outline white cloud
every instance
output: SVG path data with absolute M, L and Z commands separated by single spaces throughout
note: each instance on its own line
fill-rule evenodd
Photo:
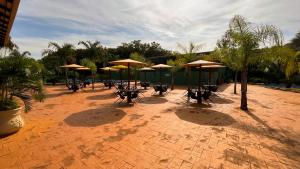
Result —
M 273 24 L 279 27 L 285 32 L 289 32 L 286 38 L 288 41 L 300 28 L 300 22 L 298 8 L 300 5 L 300 0 L 279 0 L 275 1 L 269 0 L 207 0 L 135 0 L 116 0 L 112 1 L 102 0 L 53 0 L 49 1 L 37 0 L 23 0 L 20 5 L 17 17 L 31 17 L 49 22 L 54 25 L 68 29 L 74 29 L 84 33 L 61 33 L 57 32 L 59 36 L 51 38 L 43 38 L 36 36 L 32 36 L 13 37 L 22 49 L 31 50 L 35 57 L 40 57 L 40 53 L 42 49 L 46 48 L 49 41 L 67 42 L 76 43 L 80 40 L 99 40 L 110 46 L 116 46 L 123 42 L 128 42 L 132 40 L 139 39 L 145 41 L 155 41 L 161 43 L 163 47 L 170 49 L 176 49 L 176 42 L 185 43 L 192 41 L 206 44 L 205 50 L 213 49 L 217 39 L 219 39 L 226 29 L 230 18 L 236 14 L 240 14 L 246 17 L 251 21 L 261 23 Z M 15 27 L 12 29 L 22 29 L 22 27 Z

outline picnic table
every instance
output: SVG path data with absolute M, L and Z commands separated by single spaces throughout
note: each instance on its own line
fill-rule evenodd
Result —
M 155 84 L 157 85 L 153 85 L 153 87 L 155 91 L 155 92 L 159 92 L 159 95 L 163 95 L 164 92 L 167 92 L 168 86 L 169 85 L 163 84 Z
M 198 101 L 202 100 L 202 97 L 204 100 L 208 100 L 211 94 L 211 91 L 207 89 L 203 89 L 205 88 L 201 89 L 188 89 L 188 97 L 194 99 Z
M 122 100 L 126 98 L 127 98 L 127 103 L 132 103 L 132 99 L 134 99 L 138 97 L 139 91 L 138 89 L 133 88 L 131 89 L 125 89 L 119 90 L 118 94 L 119 96 L 119 98 L 120 96 Z
M 145 82 L 140 82 L 141 87 L 144 87 L 144 90 L 146 90 L 148 86 L 149 87 L 150 86 L 150 82 L 143 81 Z

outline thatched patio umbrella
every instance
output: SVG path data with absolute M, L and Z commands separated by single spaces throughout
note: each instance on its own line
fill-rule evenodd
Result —
M 109 73 L 109 82 L 110 80 L 109 84 L 110 82 L 109 88 L 111 88 L 111 72 L 113 71 L 117 71 L 119 70 L 111 67 L 105 67 L 103 68 L 99 68 L 102 70 L 110 72 Z
M 73 70 L 74 74 L 73 81 L 73 87 L 72 85 L 73 92 L 76 92 L 77 89 L 75 88 L 76 82 L 75 71 L 77 68 L 81 68 L 85 67 L 80 65 L 74 64 L 70 64 L 68 65 L 64 65 L 59 67 L 68 69 Z
M 219 65 L 219 63 L 213 62 L 202 60 L 199 60 L 185 64 L 185 67 L 196 67 L 200 68 L 198 70 L 199 74 L 198 81 L 198 86 L 199 98 L 197 99 L 198 103 L 202 103 L 201 85 L 201 70 L 202 66 L 217 65 Z
M 160 73 L 160 84 L 162 84 L 161 70 L 164 69 L 173 67 L 168 65 L 163 64 L 159 64 L 157 65 L 151 66 L 151 68 L 158 69 L 159 69 Z
M 141 66 L 146 65 L 145 63 L 138 61 L 130 59 L 123 59 L 125 60 L 120 60 L 109 62 L 112 64 L 116 65 L 120 65 L 127 66 L 128 70 L 128 89 L 130 89 L 130 66 Z

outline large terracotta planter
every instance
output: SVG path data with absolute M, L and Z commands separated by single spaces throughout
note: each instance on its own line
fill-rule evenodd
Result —
M 23 127 L 24 123 L 24 121 L 22 117 L 21 116 L 21 108 L 19 108 L 15 109 L 6 111 L 0 111 L 0 135 L 6 135 L 11 134 L 16 132 Z

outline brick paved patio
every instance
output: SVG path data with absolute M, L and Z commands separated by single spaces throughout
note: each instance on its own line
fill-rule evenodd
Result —
M 16 134 L 0 139 L 0 169 L 13 168 L 25 169 L 34 168 L 47 168 L 51 169 L 68 168 L 105 168 L 168 168 L 172 169 L 183 168 L 300 168 L 300 94 L 269 89 L 262 87 L 249 85 L 249 112 L 239 111 L 239 96 L 232 94 L 232 86 L 223 86 L 218 96 L 213 98 L 213 103 L 203 105 L 199 107 L 197 104 L 186 104 L 183 96 L 184 90 L 176 89 L 164 97 L 151 96 L 152 91 L 145 92 L 142 102 L 136 104 L 132 107 L 123 105 L 111 104 L 116 100 L 111 90 L 98 89 L 94 92 L 87 88 L 85 92 L 71 93 L 62 86 L 52 87 L 47 87 L 48 99 L 41 103 L 35 103 L 33 111 L 23 115 L 26 122 L 25 127 Z

